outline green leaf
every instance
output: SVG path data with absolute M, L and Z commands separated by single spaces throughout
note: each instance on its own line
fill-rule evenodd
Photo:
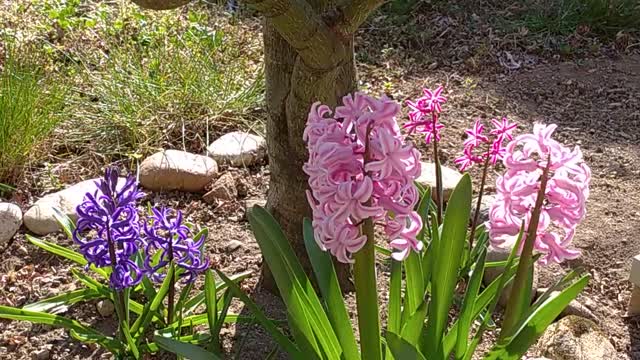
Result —
M 230 291 L 246 305 L 256 318 L 256 321 L 262 325 L 271 335 L 276 343 L 277 343 L 290 355 L 295 359 L 304 357 L 303 355 L 294 343 L 290 340 L 274 325 L 273 321 L 269 320 L 258 306 L 241 290 L 237 284 L 220 272 L 218 272 L 219 277 L 226 283 Z
M 439 355 L 442 345 L 443 335 L 447 324 L 449 310 L 451 306 L 455 289 L 464 248 L 466 241 L 466 232 L 471 206 L 471 181 L 469 175 L 465 173 L 450 198 L 444 218 L 440 240 L 434 265 L 431 284 L 432 288 L 432 297 L 429 310 L 429 320 L 426 332 L 426 348 Z
M 86 259 L 79 253 L 62 246 L 49 242 L 45 240 L 39 239 L 27 234 L 26 237 L 28 241 L 37 246 L 51 253 L 67 259 L 72 261 L 82 266 L 88 265 Z M 96 268 L 93 264 L 90 269 L 100 275 L 106 279 L 108 279 L 106 272 L 102 269 Z
M 199 292 L 186 302 L 185 301 L 184 310 L 185 308 L 184 314 L 189 314 L 193 313 L 198 306 L 202 304 L 205 300 L 205 292 Z M 239 273 L 231 276 L 230 279 L 235 282 L 239 282 L 247 278 L 251 275 L 251 271 Z M 223 282 L 216 284 L 216 293 L 220 292 L 227 288 L 227 284 Z
M 401 329 L 401 319 L 402 297 L 402 262 L 391 259 L 391 266 L 389 292 L 388 317 L 387 330 L 398 334 Z
M 217 360 L 221 358 L 216 355 L 201 348 L 195 345 L 179 341 L 169 338 L 162 337 L 155 335 L 154 340 L 155 344 L 161 348 L 168 351 L 191 360 Z
M 480 253 L 467 286 L 467 290 L 462 304 L 458 322 L 458 329 L 456 347 L 455 349 L 456 359 L 461 359 L 464 357 L 467 347 L 470 329 L 474 316 L 474 310 L 477 297 L 484 273 L 484 267 L 486 256 L 486 248 L 480 252 Z
M 384 255 L 390 257 L 392 253 L 392 251 L 383 247 L 379 245 L 375 245 L 375 250 L 379 253 Z
M 199 325 L 208 325 L 208 314 L 193 315 L 189 316 L 177 321 L 170 325 L 156 331 L 156 333 L 166 337 L 176 333 L 177 329 L 181 329 L 198 326 Z M 252 316 L 243 316 L 236 314 L 227 313 L 223 319 L 222 317 L 222 312 L 219 312 L 217 317 L 224 320 L 222 322 L 227 324 L 240 323 L 248 323 L 255 322 L 255 318 Z M 275 324 L 286 325 L 286 320 L 278 320 L 268 319 Z M 184 331 L 180 331 L 179 333 L 184 333 Z
M 391 259 L 390 283 L 389 288 L 388 316 L 387 325 L 387 332 L 400 333 L 401 329 L 402 313 L 402 262 Z M 389 360 L 393 359 L 390 347 L 386 346 L 385 359 Z
M 68 239 L 73 240 L 73 233 L 75 230 L 75 225 L 71 219 L 63 213 L 58 208 L 54 207 L 53 209 L 54 213 L 54 218 L 66 235 L 67 235 Z
M 148 325 L 152 321 L 153 317 L 167 295 L 171 286 L 171 279 L 175 268 L 170 262 L 167 273 L 161 286 L 153 299 L 145 304 L 141 317 L 138 317 L 131 328 L 131 332 L 139 338 L 138 341 L 143 337 L 138 335 L 144 334 Z
M 437 218 L 436 213 L 432 211 L 430 216 L 431 222 L 431 226 L 429 231 L 431 235 L 431 240 L 426 247 L 425 252 L 422 258 L 422 264 L 424 284 L 429 288 L 432 280 L 432 276 L 434 269 L 435 264 L 437 257 L 437 252 L 439 248 L 440 240 L 440 234 L 439 229 L 437 223 Z M 427 224 L 423 228 L 429 228 Z
M 231 292 L 228 291 L 223 294 L 222 299 L 223 300 L 222 309 L 218 315 L 217 313 L 217 319 L 215 324 L 213 328 L 210 328 L 210 333 L 212 337 L 212 342 L 219 344 L 219 334 L 224 323 L 226 318 L 227 313 L 231 304 L 233 298 Z M 218 351 L 218 348 L 214 348 L 215 351 Z
M 327 252 L 321 250 L 315 240 L 312 225 L 310 220 L 305 218 L 303 224 L 305 246 L 327 309 L 327 314 L 339 341 L 343 351 L 343 355 L 346 360 L 353 359 L 360 359 L 360 356 L 350 320 L 345 306 L 342 293 L 331 257 Z
M 80 271 L 72 267 L 71 271 L 74 276 L 85 285 L 90 289 L 96 291 L 105 297 L 110 299 L 115 302 L 115 292 L 110 288 L 87 275 Z M 143 306 L 139 303 L 129 298 L 128 304 L 129 310 L 139 315 L 143 314 Z
M 199 334 L 198 333 L 191 335 L 187 335 L 171 339 L 184 342 L 194 345 L 199 345 L 206 344 L 210 339 L 210 334 Z M 155 342 L 147 342 L 138 346 L 142 352 L 149 353 L 157 353 L 160 349 Z M 156 333 L 155 336 L 166 338 L 170 337 L 169 333 L 164 334 Z
M 417 348 L 399 336 L 392 332 L 387 332 L 386 337 L 388 347 L 393 355 L 394 358 L 400 360 L 427 360 L 420 352 Z
M 83 337 L 89 342 L 94 342 L 114 353 L 120 352 L 124 350 L 122 343 L 80 323 L 76 321 L 60 316 L 46 313 L 14 308 L 0 305 L 0 318 L 36 323 L 65 328 L 73 331 Z
M 404 262 L 405 271 L 406 291 L 405 300 L 406 302 L 404 312 L 405 310 L 405 318 L 414 313 L 423 301 L 425 289 L 424 278 L 424 274 L 422 268 L 421 259 L 418 253 L 411 251 L 409 255 Z
M 412 315 L 411 315 L 403 325 L 401 332 L 401 337 L 409 343 L 414 346 L 418 346 L 418 341 L 421 337 L 424 324 L 428 309 L 428 302 L 424 300 Z
M 329 358 L 340 358 L 342 351 L 341 346 L 312 285 L 305 273 L 290 245 L 277 222 L 266 210 L 259 206 L 254 206 L 247 214 L 257 241 L 261 249 L 264 259 L 268 265 L 274 277 L 287 308 L 291 315 L 290 319 L 298 323 L 296 327 L 299 331 L 299 335 L 303 335 L 309 344 L 313 344 L 318 340 L 322 346 L 322 350 Z
M 490 360 L 513 360 L 520 359 L 534 342 L 541 336 L 546 329 L 568 305 L 571 301 L 575 299 L 588 283 L 589 275 L 585 275 L 562 291 L 552 294 L 532 313 L 526 318 L 522 325 L 518 328 L 513 336 L 504 339 L 492 349 L 485 359 Z
M 65 293 L 29 304 L 23 307 L 24 310 L 39 312 L 43 312 L 54 313 L 61 307 L 69 306 L 79 302 L 101 298 L 106 296 L 92 289 L 81 289 Z
M 516 270 L 517 263 L 511 265 L 506 272 L 500 275 L 485 288 L 480 294 L 476 300 L 473 315 L 473 319 L 477 318 L 482 312 L 495 298 L 502 290 L 501 285 L 503 287 L 512 281 Z M 444 340 L 444 348 L 443 353 L 448 354 L 453 351 L 457 340 L 457 334 L 459 322 L 456 320 L 451 327 Z M 503 284 L 503 278 L 505 279 Z
M 496 288 L 492 295 L 490 303 L 484 315 L 483 319 L 466 352 L 464 359 L 466 360 L 470 360 L 482 338 L 484 332 L 488 326 L 503 290 L 507 283 L 507 281 L 511 281 L 511 271 L 502 274 L 499 278 L 500 279 Z M 524 229 L 524 223 L 520 229 L 517 239 L 509 255 L 505 269 L 511 269 L 514 262 L 523 239 Z M 519 263 L 520 259 L 518 257 L 518 263 L 514 270 L 514 275 L 522 264 Z
M 205 288 L 204 290 L 208 324 L 210 329 L 214 329 L 216 327 L 218 310 L 217 309 L 217 302 L 215 280 L 212 272 L 209 268 L 205 274 Z M 211 347 L 214 349 L 218 349 L 220 344 L 217 336 L 213 336 L 212 332 L 212 340 Z

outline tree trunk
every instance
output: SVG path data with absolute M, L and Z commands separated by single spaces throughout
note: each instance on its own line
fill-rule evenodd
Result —
M 303 131 L 305 127 L 309 110 L 312 103 L 319 101 L 332 107 L 336 106 L 344 95 L 355 91 L 357 83 L 353 47 L 353 37 L 339 39 L 348 49 L 342 59 L 336 59 L 337 65 L 328 69 L 315 69 L 307 65 L 299 55 L 279 33 L 267 16 L 263 32 L 265 60 L 267 123 L 267 142 L 271 175 L 268 193 L 267 208 L 280 224 L 307 273 L 311 274 L 310 267 L 302 236 L 302 221 L 304 217 L 312 217 L 305 193 L 308 188 L 307 177 L 301 168 L 308 157 L 308 152 L 303 139 Z M 273 278 L 265 263 L 263 263 L 261 284 L 271 291 L 276 292 L 277 288 Z M 344 290 L 349 287 L 348 267 L 341 265 L 338 268 L 338 275 Z

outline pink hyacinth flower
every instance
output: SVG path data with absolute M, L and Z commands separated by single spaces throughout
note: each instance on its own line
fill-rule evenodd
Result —
M 400 108 L 398 104 L 384 96 L 378 99 L 358 93 L 343 97 L 343 104 L 337 108 L 334 115 L 327 106 L 317 103 L 312 106 L 303 136 L 308 145 L 309 158 L 302 168 L 309 178 L 310 191 L 306 194 L 313 213 L 312 223 L 315 239 L 321 249 L 328 251 L 340 261 L 347 263 L 352 262 L 352 254 L 360 250 L 368 239 L 360 233 L 360 223 L 364 220 L 370 218 L 378 222 L 386 222 L 385 233 L 390 234 L 391 246 L 401 252 L 407 250 L 421 251 L 422 245 L 417 239 L 416 221 L 396 221 L 395 219 L 413 219 L 413 208 L 418 200 L 418 192 L 413 182 L 420 174 L 420 154 L 411 144 L 406 142 L 396 121 Z M 398 239 L 407 243 L 399 249 Z
M 579 252 L 569 248 L 575 233 L 576 228 L 586 215 L 586 201 L 589 195 L 590 169 L 584 162 L 580 150 L 577 146 L 572 150 L 551 138 L 556 126 L 536 124 L 532 134 L 520 135 L 507 145 L 503 162 L 506 168 L 505 174 L 498 178 L 496 183 L 497 197 L 490 210 L 489 231 L 492 246 L 502 247 L 514 245 L 523 219 L 527 227 L 535 203 L 543 169 L 547 167 L 547 158 L 550 162 L 549 167 L 550 171 L 535 241 L 534 248 L 545 255 L 539 260 L 543 264 L 550 262 L 558 263 L 578 256 Z

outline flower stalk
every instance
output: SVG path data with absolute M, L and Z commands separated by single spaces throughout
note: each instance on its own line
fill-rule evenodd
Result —
M 538 229 L 541 211 L 544 202 L 549 173 L 551 162 L 550 156 L 548 156 L 547 164 L 542 173 L 538 192 L 527 230 L 516 273 L 506 309 L 500 337 L 504 338 L 509 335 L 517 324 L 523 312 L 522 305 L 526 299 L 523 297 L 529 293 L 524 291 L 524 287 L 530 286 L 527 279 L 530 275 L 530 268 L 532 264 L 533 251 Z
M 378 297 L 375 261 L 375 240 L 373 219 L 369 217 L 363 220 L 361 227 L 361 234 L 366 237 L 366 241 L 362 248 L 358 252 L 354 254 L 354 282 L 356 294 L 356 302 L 361 343 L 361 350 L 363 358 L 375 360 L 382 360 L 380 336 L 380 326 L 378 304 Z M 364 169 L 371 160 L 371 155 L 369 138 L 371 131 L 371 124 L 368 124 L 366 132 L 364 159 Z M 371 198 L 365 203 L 366 207 L 371 205 Z M 372 175 L 367 172 L 367 176 Z
M 123 291 L 119 289 L 114 289 L 115 298 L 114 301 L 114 305 L 119 322 L 119 336 L 123 341 L 125 338 L 125 326 L 128 327 L 127 314 L 125 314 L 125 308 L 126 306 Z M 110 260 L 112 264 L 116 264 L 117 262 L 116 252 L 115 245 L 111 238 L 110 226 L 108 222 L 106 224 L 106 237 L 109 256 Z
M 175 296 L 175 272 L 174 263 L 173 245 L 173 241 L 168 241 L 168 253 L 169 267 L 174 270 L 174 271 L 169 271 L 170 275 L 170 285 L 168 293 L 168 305 L 167 312 L 168 310 L 167 319 L 167 324 L 169 325 L 173 323 L 174 306 Z
M 438 141 L 434 135 L 433 147 L 434 155 L 434 159 L 436 179 L 436 189 L 435 196 L 436 194 L 437 219 L 438 224 L 442 223 L 443 197 L 443 191 L 442 176 L 441 165 L 439 160 L 438 145 Z M 436 112 L 432 112 L 432 125 L 433 129 L 437 129 L 437 122 L 438 116 Z
M 358 325 L 360 334 L 361 350 L 363 359 L 368 359 L 377 360 L 382 359 L 380 336 L 380 328 L 378 304 L 378 295 L 375 262 L 375 252 L 373 222 L 371 218 L 367 218 L 361 226 L 362 233 L 367 237 L 367 241 L 360 251 L 354 254 L 355 263 L 353 268 L 358 318 Z
M 478 225 L 480 211 L 484 189 L 489 166 L 490 162 L 490 157 L 487 156 L 484 161 L 483 169 L 480 186 L 473 219 L 472 222 L 469 239 L 469 250 L 473 249 L 473 246 L 476 228 Z

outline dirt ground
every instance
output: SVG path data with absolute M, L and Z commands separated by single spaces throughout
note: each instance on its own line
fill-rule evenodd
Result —
M 540 269 L 541 286 L 549 285 L 567 270 L 582 266 L 593 276 L 579 300 L 599 317 L 602 328 L 618 352 L 620 359 L 640 359 L 640 317 L 626 317 L 625 312 L 631 289 L 628 279 L 631 257 L 640 253 L 640 74 L 640 54 L 630 48 L 620 49 L 615 41 L 603 44 L 598 51 L 564 57 L 527 38 L 513 38 L 494 29 L 488 22 L 490 9 L 461 15 L 450 8 L 422 8 L 411 25 L 429 32 L 427 37 L 416 36 L 403 37 L 407 29 L 380 15 L 368 22 L 358 36 L 357 56 L 362 88 L 372 92 L 384 91 L 397 100 L 402 101 L 418 94 L 421 86 L 445 85 L 449 98 L 442 121 L 445 125 L 442 161 L 451 167 L 464 138 L 463 131 L 476 117 L 508 116 L 522 124 L 520 131 L 529 130 L 535 121 L 558 124 L 557 138 L 567 144 L 579 144 L 593 173 L 587 218 L 578 228 L 574 244 L 583 254 L 579 259 L 557 266 Z M 147 199 L 183 209 L 189 221 L 210 227 L 210 237 L 206 246 L 213 265 L 229 275 L 250 270 L 256 275 L 242 285 L 274 318 L 285 319 L 285 313 L 278 299 L 256 287 L 261 259 L 244 217 L 243 200 L 214 207 L 206 204 L 196 195 L 168 193 L 151 195 Z M 0 304 L 20 306 L 76 287 L 69 275 L 70 265 L 29 245 L 22 230 L 13 242 L 1 252 L 0 285 Z M 110 357 L 97 348 L 76 343 L 63 331 L 44 326 L 0 320 L 0 359 L 28 359 L 35 349 L 48 348 L 52 359 L 97 359 Z M 274 347 L 266 334 L 254 324 L 243 324 L 222 329 L 229 358 L 244 359 L 261 359 Z M 268 181 L 268 167 L 247 170 L 239 175 L 250 180 L 247 198 L 264 198 Z M 66 315 L 108 330 L 113 328 L 112 319 L 101 319 L 96 313 L 94 303 L 70 308 Z M 585 49 L 596 39 L 577 36 L 569 39 L 575 42 L 576 49 Z M 234 239 L 245 244 L 235 251 L 229 250 L 226 245 Z M 23 194 L 18 200 L 26 211 L 30 197 Z M 61 236 L 48 236 L 62 244 L 71 244 Z M 241 305 L 235 303 L 233 311 L 243 312 Z M 425 159 L 432 155 L 422 148 Z

